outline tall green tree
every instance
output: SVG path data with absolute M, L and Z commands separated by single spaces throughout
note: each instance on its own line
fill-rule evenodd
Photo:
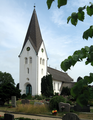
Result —
M 0 70 L 0 85 L 8 83 L 10 83 L 14 85 L 15 85 L 14 79 L 12 77 L 10 73 L 2 72 Z
M 89 89 L 88 84 L 92 83 L 93 81 L 93 73 L 89 73 L 91 74 L 88 76 L 86 76 L 75 84 L 75 85 L 71 90 L 71 94 L 76 98 L 77 104 L 78 102 L 81 106 L 83 105 L 87 105 L 89 100 L 90 100 L 90 95 L 91 93 Z M 86 61 L 85 60 L 85 65 L 86 65 L 90 63 L 93 67 L 93 45 L 89 46 L 91 47 L 87 46 L 86 46 L 80 50 L 75 51 L 72 56 L 70 56 L 61 63 L 61 68 L 65 71 L 66 71 L 72 67 L 70 66 L 74 66 L 79 60 L 81 62 L 84 58 Z M 67 19 L 67 22 L 68 24 L 70 20 L 71 22 L 71 24 L 75 26 L 77 25 L 78 21 L 82 21 L 83 22 L 85 18 L 85 9 L 87 14 L 87 15 L 91 17 L 93 14 L 93 3 L 90 2 L 90 5 L 86 5 L 81 7 L 79 7 L 77 12 L 73 12 Z M 88 40 L 89 36 L 91 38 L 93 38 L 93 25 L 92 25 L 83 33 L 82 38 Z M 58 3 L 58 8 L 59 8 L 64 5 L 66 5 L 68 1 L 66 0 L 58 0 L 57 5 Z M 51 6 L 54 0 L 47 0 L 48 9 L 50 9 Z
M 53 95 L 53 88 L 52 79 L 52 75 L 48 75 L 44 76 L 41 80 L 41 91 L 42 95 L 47 96 L 45 97 L 49 97 Z
M 4 83 L 6 84 L 2 84 L 0 87 L 0 96 L 1 102 L 2 100 L 5 104 L 5 102 L 11 100 L 11 96 L 16 96 L 16 98 L 20 98 L 21 96 L 20 92 L 22 91 L 20 90 L 13 85 L 14 84 L 8 83 Z

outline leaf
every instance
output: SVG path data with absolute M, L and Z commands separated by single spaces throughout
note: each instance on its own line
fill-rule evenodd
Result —
M 75 12 L 74 11 L 71 15 L 72 20 L 73 19 L 77 19 L 78 18 L 78 14 Z
M 70 15 L 67 19 L 67 24 L 71 18 L 71 17 Z
M 83 39 L 89 40 L 88 39 L 90 30 L 89 32 L 89 29 L 87 30 L 83 33 Z
M 82 12 L 82 9 L 83 11 L 86 7 L 85 5 L 84 7 L 80 7 L 78 8 L 78 12 Z
M 60 8 L 62 6 L 67 4 L 67 0 L 58 0 L 58 8 Z
M 89 6 L 91 7 L 87 6 L 87 13 L 90 17 L 91 16 L 93 15 L 93 5 Z
M 51 5 L 54 0 L 47 0 L 47 5 L 49 10 L 51 6 Z
M 79 61 L 79 56 L 77 55 L 73 55 L 72 57 L 74 61 L 77 61 L 75 62 Z
M 71 17 L 71 23 L 76 26 L 77 24 L 77 19 L 72 19 Z
M 64 60 L 61 64 L 61 69 L 65 71 L 67 71 L 67 69 L 64 64 Z
M 82 11 L 83 12 L 78 12 L 78 19 L 81 21 L 85 20 L 84 19 L 84 12 Z
M 89 51 L 89 47 L 87 46 L 85 46 L 85 49 L 88 53 Z

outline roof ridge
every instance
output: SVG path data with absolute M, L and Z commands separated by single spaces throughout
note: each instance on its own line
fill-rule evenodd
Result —
M 24 48 L 24 47 L 28 40 L 28 38 L 30 42 L 32 43 L 33 41 L 34 46 L 32 45 L 34 48 L 36 52 L 37 55 L 41 44 L 43 40 L 42 41 L 42 37 L 39 25 L 36 12 L 35 8 L 34 8 L 30 22 L 28 28 L 25 38 L 22 49 L 20 54 L 21 54 Z M 29 38 L 30 38 L 31 39 L 29 39 Z

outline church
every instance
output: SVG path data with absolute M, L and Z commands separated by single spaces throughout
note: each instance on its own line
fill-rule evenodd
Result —
M 20 67 L 19 80 L 19 87 L 21 91 L 21 94 L 27 94 L 29 93 L 34 96 L 35 95 L 41 95 L 41 79 L 42 77 L 47 75 L 50 74 L 52 75 L 53 83 L 53 87 L 54 93 L 56 92 L 60 94 L 62 87 L 62 85 L 68 83 L 72 83 L 70 82 L 74 80 L 68 75 L 69 74 L 57 70 L 53 68 L 47 66 L 48 58 L 47 52 L 45 46 L 44 41 L 43 41 L 40 29 L 36 12 L 35 8 L 34 8 L 30 22 L 28 28 L 26 36 L 20 53 L 19 56 L 20 64 L 19 69 Z

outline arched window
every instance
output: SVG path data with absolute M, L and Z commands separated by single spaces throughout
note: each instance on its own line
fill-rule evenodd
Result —
M 43 74 L 43 69 L 41 69 L 41 74 Z
M 42 58 L 40 58 L 40 64 L 42 64 Z
M 31 94 L 32 96 L 32 87 L 29 83 L 26 87 L 26 94 Z
M 45 64 L 45 60 L 43 58 L 42 62 L 43 66 Z
M 28 62 L 28 59 L 26 57 L 25 59 L 25 64 L 29 63 Z
M 29 68 L 27 68 L 27 72 L 29 75 Z
M 27 81 L 29 81 L 29 78 L 27 78 Z
M 32 63 L 32 57 L 29 58 L 29 63 Z
M 55 81 L 54 83 L 54 91 L 55 89 Z

